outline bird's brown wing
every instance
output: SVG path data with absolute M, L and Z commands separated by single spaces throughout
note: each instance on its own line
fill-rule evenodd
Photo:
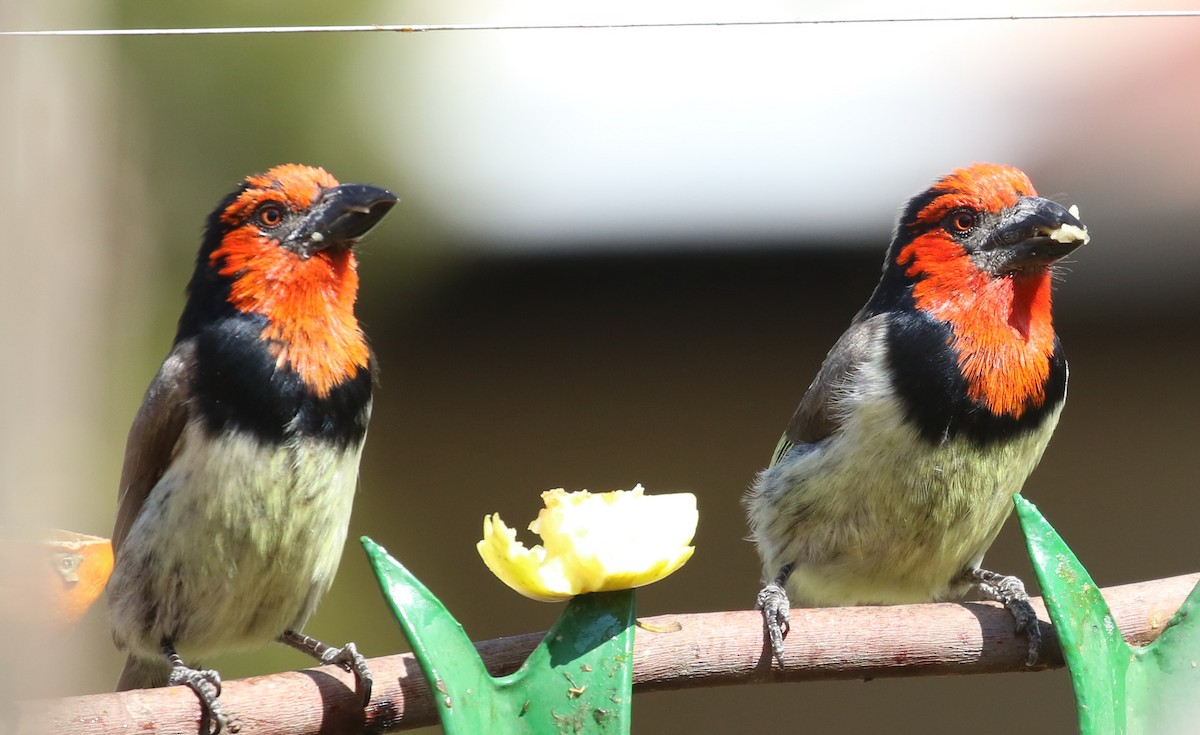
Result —
M 120 486 L 117 516 L 112 538 L 114 552 L 118 551 L 152 489 L 161 478 L 178 450 L 179 441 L 189 417 L 189 386 L 195 362 L 194 358 L 195 348 L 191 339 L 178 344 L 166 359 L 148 389 L 141 407 L 133 422 L 128 436 Z
M 819 442 L 834 433 L 840 425 L 842 418 L 835 413 L 833 405 L 836 398 L 845 393 L 848 381 L 868 358 L 875 343 L 886 325 L 886 314 L 879 314 L 868 318 L 857 317 L 827 355 L 816 377 L 803 397 L 773 454 L 772 467 L 795 445 Z

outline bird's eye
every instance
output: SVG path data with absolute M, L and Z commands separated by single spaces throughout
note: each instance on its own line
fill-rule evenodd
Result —
M 283 221 L 284 213 L 281 205 L 272 202 L 263 205 L 258 208 L 255 213 L 255 219 L 261 225 L 267 227 L 274 227 L 279 225 Z
M 951 213 L 948 219 L 949 226 L 954 231 L 960 233 L 966 233 L 973 229 L 976 223 L 976 216 L 973 211 L 966 209 L 960 209 Z

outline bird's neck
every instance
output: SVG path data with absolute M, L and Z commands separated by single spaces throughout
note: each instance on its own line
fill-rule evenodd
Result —
M 316 396 L 323 398 L 335 387 L 369 365 L 369 349 L 353 311 L 358 285 L 357 264 L 352 251 L 344 249 L 324 251 L 310 258 L 301 258 L 281 247 L 240 255 L 236 252 L 218 251 L 213 255 L 222 258 L 220 274 L 230 279 L 229 303 L 237 310 L 266 317 L 267 325 L 260 336 L 268 343 L 278 369 L 292 369 Z
M 1055 346 L 1055 336 L 1051 316 L 1051 280 L 1048 272 L 994 277 L 983 273 L 968 264 L 960 273 L 927 273 L 913 285 L 913 297 L 916 307 L 951 326 L 953 346 L 958 353 L 958 365 L 966 381 L 970 397 L 996 415 L 1019 418 L 1028 410 L 1044 404 Z

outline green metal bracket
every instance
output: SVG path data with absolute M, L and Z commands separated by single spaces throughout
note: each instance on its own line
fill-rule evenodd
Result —
M 1157 640 L 1145 647 L 1131 646 L 1122 637 L 1109 608 L 1092 579 L 1063 540 L 1033 505 L 1019 495 L 1015 497 L 1016 508 L 1033 564 L 1044 593 L 1046 605 L 1059 638 L 1075 692 L 1081 735 L 1193 735 L 1200 732 L 1200 584 L 1193 590 Z
M 442 725 L 446 735 L 508 734 L 541 735 L 627 735 L 631 725 L 632 671 L 635 613 L 634 590 L 594 593 L 573 598 L 551 630 L 516 672 L 500 678 L 490 676 L 464 629 L 422 583 L 369 537 L 361 538 L 385 596 L 404 631 L 435 696 Z

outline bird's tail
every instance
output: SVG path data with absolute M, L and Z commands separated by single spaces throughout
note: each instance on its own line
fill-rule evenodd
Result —
M 127 659 L 115 691 L 124 691 L 136 689 L 160 687 L 166 685 L 170 672 L 170 667 L 164 659 L 148 659 L 140 658 L 130 655 Z

